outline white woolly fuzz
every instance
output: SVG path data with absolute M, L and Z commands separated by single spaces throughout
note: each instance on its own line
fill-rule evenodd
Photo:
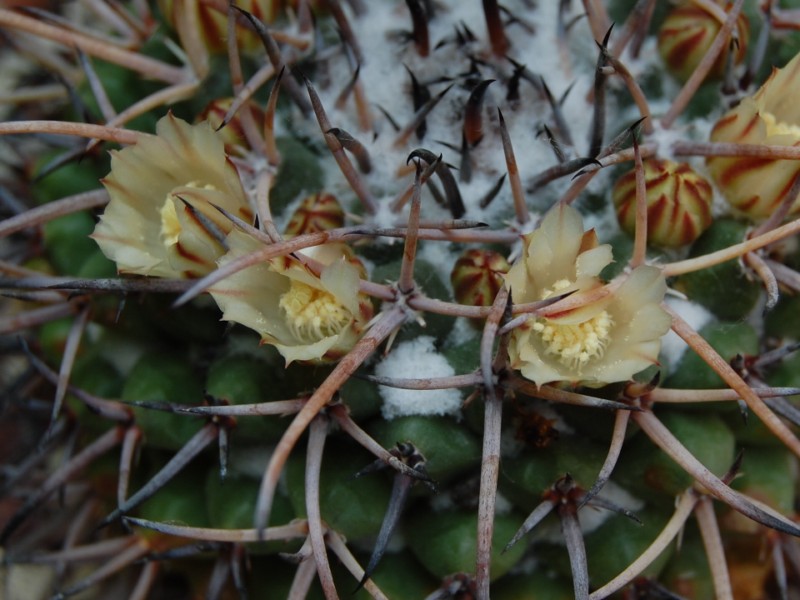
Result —
M 452 376 L 456 373 L 445 358 L 434 349 L 434 337 L 422 336 L 412 341 L 403 342 L 396 346 L 384 360 L 376 366 L 375 373 L 380 377 L 403 378 L 427 378 Z M 382 413 L 385 419 L 411 415 L 443 415 L 459 413 L 462 401 L 461 393 L 454 389 L 430 390 L 411 390 L 379 386 L 379 392 L 383 400 Z

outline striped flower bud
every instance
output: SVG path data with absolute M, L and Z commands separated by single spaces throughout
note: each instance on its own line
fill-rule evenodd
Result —
M 668 14 L 659 31 L 658 40 L 658 49 L 670 72 L 682 81 L 686 81 L 691 75 L 702 60 L 722 26 L 720 19 L 715 15 L 692 2 L 683 2 Z M 741 12 L 735 24 L 738 38 L 734 56 L 735 65 L 741 63 L 745 58 L 749 36 L 749 28 L 746 16 Z M 709 72 L 710 77 L 718 78 L 723 75 L 729 51 L 727 44 Z
M 222 138 L 205 122 L 193 126 L 175 117 L 170 113 L 156 124 L 156 136 L 142 136 L 136 144 L 112 153 L 110 174 L 102 180 L 110 196 L 110 200 L 92 235 L 106 257 L 116 262 L 118 272 L 163 277 L 200 277 L 215 269 L 217 259 L 226 252 L 225 236 L 232 230 L 232 222 L 216 208 L 222 208 L 246 221 L 252 221 L 253 215 L 236 169 L 225 153 Z
M 460 303 L 473 306 L 490 306 L 503 284 L 503 275 L 508 272 L 510 267 L 505 257 L 495 251 L 480 249 L 470 249 L 463 253 L 454 266 L 451 273 L 451 282 L 456 300 Z
M 285 228 L 285 236 L 290 237 L 338 228 L 344 226 L 344 211 L 335 196 L 327 193 L 317 193 L 308 196 L 302 200 L 299 207 L 294 212 Z
M 672 247 L 688 244 L 694 241 L 712 222 L 711 204 L 713 195 L 711 185 L 687 164 L 652 158 L 644 161 L 648 222 L 648 241 L 654 245 Z M 622 228 L 632 236 L 635 230 L 636 212 L 636 192 L 635 171 L 631 170 L 618 179 L 613 189 L 612 194 L 618 220 Z
M 745 98 L 718 121 L 712 130 L 710 137 L 712 142 L 720 142 L 782 146 L 800 146 L 800 104 L 797 99 L 797 92 L 800 87 L 800 53 L 781 69 L 774 69 L 768 79 L 754 95 Z M 753 219 L 766 218 L 774 211 L 789 191 L 800 170 L 800 160 L 780 160 L 757 157 L 708 157 L 707 164 L 709 171 L 718 188 L 732 206 Z M 800 212 L 800 200 L 792 206 L 792 213 Z
M 171 26 L 179 28 L 181 19 L 185 22 L 197 22 L 200 27 L 203 43 L 209 51 L 216 53 L 225 52 L 227 47 L 227 14 L 208 3 L 197 0 L 158 0 L 158 4 L 165 19 Z M 236 5 L 267 24 L 274 22 L 277 18 L 285 3 L 280 0 L 237 0 Z M 256 33 L 248 28 L 239 26 L 237 33 L 240 47 L 249 51 L 261 48 L 261 42 Z M 187 11 L 193 11 L 193 15 L 187 16 Z
M 197 121 L 208 121 L 211 127 L 221 135 L 225 145 L 225 149 L 228 154 L 241 154 L 247 147 L 247 140 L 244 131 L 245 126 L 241 117 L 241 110 L 234 115 L 225 126 L 221 127 L 225 117 L 233 102 L 233 98 L 220 98 L 210 102 L 198 116 Z M 264 112 L 255 102 L 249 102 L 248 106 L 254 119 L 256 127 L 263 130 L 264 118 Z

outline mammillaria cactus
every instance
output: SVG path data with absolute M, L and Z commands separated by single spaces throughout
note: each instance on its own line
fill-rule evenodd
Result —
M 797 59 L 769 62 L 799 42 L 795 12 L 771 2 L 698 0 L 675 9 L 707 18 L 664 39 L 677 20 L 651 0 L 568 3 L 332 0 L 281 2 L 201 0 L 13 2 L 0 10 L 4 86 L 0 141 L 11 152 L 1 167 L 2 363 L 1 593 L 10 598 L 307 598 L 479 599 L 648 597 L 791 598 L 800 590 L 796 517 L 800 380 L 798 376 L 798 159 L 792 91 L 798 86 Z M 659 35 L 671 62 L 695 24 L 706 40 L 680 56 L 680 83 L 656 50 Z

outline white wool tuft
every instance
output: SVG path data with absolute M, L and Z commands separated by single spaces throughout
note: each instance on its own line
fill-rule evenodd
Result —
M 375 373 L 380 377 L 403 378 L 422 378 L 445 377 L 454 375 L 455 371 L 445 358 L 434 349 L 434 337 L 422 336 L 414 340 L 403 342 L 396 346 L 385 359 L 376 366 Z M 383 417 L 388 420 L 396 417 L 412 415 L 445 415 L 458 413 L 461 407 L 462 399 L 460 391 L 454 389 L 432 390 L 411 390 L 379 386 L 379 392 L 384 401 L 382 409 Z

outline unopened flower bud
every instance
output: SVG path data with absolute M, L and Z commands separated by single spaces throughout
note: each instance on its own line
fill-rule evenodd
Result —
M 505 257 L 495 251 L 479 249 L 470 249 L 463 253 L 461 257 L 457 260 L 451 272 L 451 281 L 455 297 L 458 303 L 475 306 L 490 306 L 503 284 L 503 275 L 508 272 L 510 267 Z
M 687 164 L 653 158 L 643 162 L 646 188 L 648 242 L 660 246 L 674 247 L 692 243 L 712 222 L 711 204 L 713 195 L 711 185 Z M 615 184 L 612 194 L 619 223 L 626 232 L 633 235 L 636 221 L 636 190 L 635 171 L 631 170 L 623 175 Z
M 722 26 L 720 18 L 693 2 L 683 2 L 668 14 L 659 30 L 658 41 L 658 49 L 670 72 L 682 81 L 688 80 L 706 54 Z M 749 28 L 746 16 L 741 12 L 736 21 L 737 42 L 735 46 L 734 63 L 739 64 L 745 59 L 749 37 Z M 729 51 L 726 44 L 709 73 L 709 77 L 719 78 L 723 75 Z
M 225 11 L 208 3 L 195 0 L 158 0 L 158 4 L 165 19 L 173 28 L 180 29 L 186 22 L 194 22 L 198 23 L 204 44 L 209 51 L 216 53 L 226 52 L 227 42 L 227 15 Z M 236 5 L 256 18 L 267 24 L 274 22 L 278 16 L 285 3 L 279 0 L 237 0 Z M 261 42 L 256 33 L 244 27 L 239 27 L 237 33 L 237 39 L 241 48 L 251 51 L 261 48 Z M 189 15 L 190 10 L 194 13 Z
M 772 74 L 753 96 L 745 98 L 718 121 L 712 130 L 710 137 L 711 141 L 744 144 L 758 144 L 774 146 L 800 146 L 800 104 L 796 98 L 800 89 L 800 53 L 781 69 L 773 69 Z M 766 218 L 775 210 L 790 190 L 795 179 L 800 173 L 800 161 L 775 159 L 747 156 L 716 156 L 707 158 L 707 164 L 714 181 L 728 202 L 736 209 L 754 219 Z M 790 212 L 797 213 L 800 209 L 800 200 L 795 202 Z
M 239 154 L 247 145 L 247 140 L 244 130 L 245 125 L 242 120 L 242 108 L 222 127 L 224 119 L 233 102 L 233 98 L 222 98 L 211 101 L 198 116 L 197 121 L 208 121 L 211 127 L 220 134 L 224 142 L 226 151 L 230 154 Z M 249 102 L 246 106 L 250 111 L 258 129 L 263 130 L 264 112 L 255 102 Z
M 304 198 L 289 220 L 284 232 L 287 237 L 293 237 L 298 235 L 312 233 L 338 228 L 344 226 L 344 211 L 335 196 L 327 193 L 316 193 Z

